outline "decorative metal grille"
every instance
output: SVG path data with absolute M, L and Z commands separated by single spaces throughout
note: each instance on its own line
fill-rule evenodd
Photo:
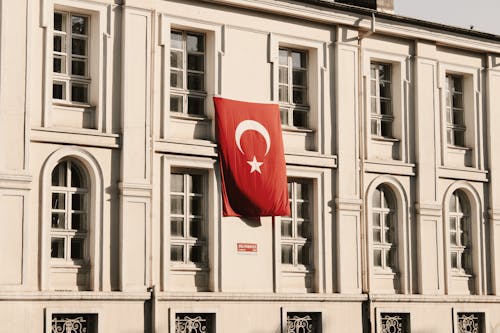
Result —
M 397 314 L 382 314 L 381 322 L 382 332 L 383 333 L 403 333 L 405 332 L 404 327 L 404 320 L 402 316 Z
M 479 315 L 475 313 L 458 313 L 458 332 L 461 333 L 481 333 L 481 319 Z
M 52 317 L 52 333 L 96 333 L 97 331 L 96 327 L 97 315 L 79 314 L 54 314 Z
M 320 333 L 319 324 L 319 314 L 311 313 L 287 313 L 287 333 Z
M 197 314 L 194 313 L 190 314 L 177 314 L 175 324 L 175 333 L 209 333 L 213 332 L 212 325 L 212 320 L 213 314 Z

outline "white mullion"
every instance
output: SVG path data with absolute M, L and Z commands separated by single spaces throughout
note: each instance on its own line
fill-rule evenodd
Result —
M 183 103 L 183 108 L 182 113 L 187 115 L 188 111 L 188 97 L 189 93 L 188 88 L 188 81 L 187 83 L 188 78 L 187 71 L 188 71 L 187 66 L 187 56 L 188 58 L 187 49 L 187 33 L 186 31 L 182 31 L 182 43 L 183 47 L 182 58 L 183 66 L 182 70 L 183 80 L 183 88 L 184 92 Z

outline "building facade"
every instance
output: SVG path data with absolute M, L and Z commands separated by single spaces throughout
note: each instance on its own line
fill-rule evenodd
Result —
M 5 332 L 366 332 L 500 332 L 500 154 L 496 149 L 500 144 L 500 37 L 397 16 L 390 1 L 356 1 L 210 0 L 0 0 L 0 259 L 0 331 Z M 212 96 L 280 104 L 291 216 L 254 219 L 223 217 Z

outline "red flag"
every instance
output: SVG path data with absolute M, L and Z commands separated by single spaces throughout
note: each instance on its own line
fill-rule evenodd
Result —
M 250 103 L 214 97 L 218 139 L 220 164 L 222 182 L 223 216 L 243 216 L 247 217 L 270 216 L 285 216 L 290 215 L 287 186 L 286 169 L 278 104 L 266 104 Z

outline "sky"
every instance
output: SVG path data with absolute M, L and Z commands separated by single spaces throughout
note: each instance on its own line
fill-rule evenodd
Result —
M 396 14 L 425 20 L 464 28 L 468 28 L 473 25 L 475 30 L 500 35 L 500 0 L 394 0 L 395 10 Z

